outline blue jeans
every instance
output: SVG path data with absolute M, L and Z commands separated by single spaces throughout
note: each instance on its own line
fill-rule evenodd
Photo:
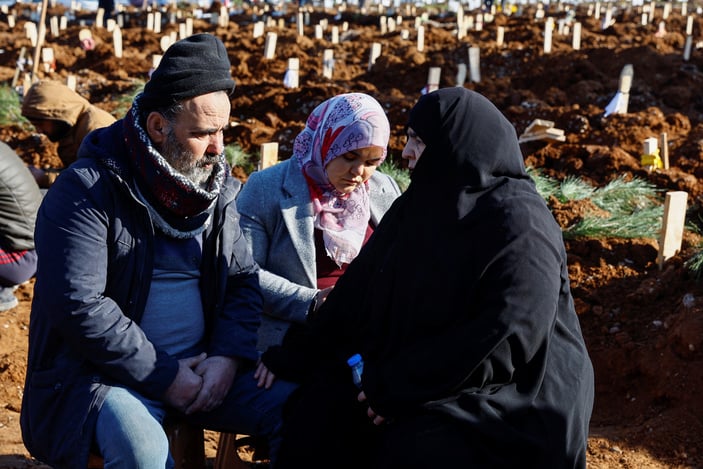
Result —
M 98 414 L 95 435 L 95 440 L 105 462 L 105 469 L 128 468 L 157 469 L 170 469 L 175 466 L 168 448 L 168 441 L 162 426 L 167 411 L 175 413 L 162 402 L 149 399 L 131 390 L 120 387 L 111 387 Z M 236 376 L 231 389 L 221 406 L 210 412 L 201 412 L 187 416 L 177 413 L 177 418 L 211 430 L 258 436 L 268 437 L 271 460 L 273 464 L 280 445 L 283 407 L 288 397 L 297 385 L 279 380 L 268 390 L 257 387 L 252 370 Z

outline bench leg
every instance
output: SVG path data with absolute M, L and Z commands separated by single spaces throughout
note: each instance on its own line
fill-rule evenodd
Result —
M 238 446 L 236 435 L 232 433 L 220 433 L 216 456 L 213 469 L 248 469 L 251 467 L 240 459 L 237 450 Z

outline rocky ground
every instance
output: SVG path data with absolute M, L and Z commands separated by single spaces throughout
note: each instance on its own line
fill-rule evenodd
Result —
M 485 15 L 482 29 L 470 28 L 463 39 L 456 36 L 456 16 L 431 13 L 425 20 L 425 49 L 418 50 L 414 12 L 403 9 L 384 16 L 404 18 L 394 31 L 381 32 L 379 14 L 350 7 L 343 12 L 311 8 L 304 36 L 297 35 L 293 6 L 272 14 L 248 7 L 232 12 L 227 27 L 211 24 L 208 18 L 193 20 L 193 31 L 215 33 L 226 43 L 238 85 L 232 99 L 232 127 L 226 131 L 226 143 L 237 143 L 246 153 L 257 154 L 261 143 L 278 141 L 281 160 L 291 155 L 293 137 L 301 130 L 308 112 L 321 101 L 339 92 L 360 91 L 374 95 L 386 108 L 393 128 L 390 150 L 392 160 L 400 161 L 406 114 L 427 84 L 430 67 L 441 67 L 440 87 L 455 86 L 459 64 L 468 62 L 469 47 L 480 47 L 480 81 L 466 81 L 464 85 L 489 97 L 507 116 L 521 135 L 534 119 L 547 119 L 564 132 L 565 142 L 538 140 L 522 145 L 526 163 L 555 178 L 580 177 L 599 188 L 619 176 L 644 178 L 662 190 L 688 191 L 689 223 L 700 222 L 703 168 L 703 56 L 697 45 L 703 23 L 692 2 L 683 16 L 678 2 L 666 19 L 662 3 L 642 25 L 643 8 L 615 8 L 612 24 L 604 25 L 605 9 L 596 17 L 592 3 L 568 9 L 553 2 L 544 16 L 556 20 L 551 51 L 544 52 L 545 19 L 540 19 L 535 4 L 507 14 Z M 703 459 L 703 286 L 683 264 L 698 248 L 699 236 L 687 229 L 681 252 L 657 268 L 657 239 L 583 239 L 567 241 L 573 293 L 596 375 L 596 398 L 589 442 L 589 468 L 701 468 Z M 55 63 L 39 67 L 38 76 L 65 81 L 69 74 L 77 76 L 77 92 L 121 118 L 131 93 L 147 80 L 153 54 L 161 53 L 160 38 L 179 27 L 164 20 L 162 34 L 147 30 L 145 13 L 131 10 L 122 29 L 124 57 L 113 57 L 112 33 L 93 25 L 94 12 L 77 13 L 57 38 L 49 32 L 46 45 L 54 49 Z M 33 283 L 19 288 L 20 306 L 0 315 L 0 468 L 24 468 L 36 465 L 21 444 L 18 423 L 25 364 L 27 326 Z M 23 45 L 32 57 L 32 48 L 24 27 L 37 4 L 16 4 L 8 10 L 18 15 L 15 28 L 8 27 L 7 14 L 0 14 L 0 83 L 10 86 Z M 21 123 L 0 127 L 0 136 L 30 165 L 59 165 L 53 144 Z M 670 168 L 647 171 L 640 162 L 645 138 L 667 136 Z M 630 63 L 634 72 L 627 113 L 604 116 L 604 110 L 618 89 L 621 70 Z M 265 31 L 277 33 L 276 56 L 264 59 L 265 37 L 252 38 L 255 21 L 272 18 Z M 292 89 L 282 86 L 290 57 L 300 59 L 300 87 Z M 335 60 L 332 79 L 322 76 L 323 50 L 332 48 Z M 83 50 L 78 40 L 83 21 L 97 42 L 93 50 Z M 580 50 L 573 50 L 570 19 L 582 25 Z M 688 14 L 692 17 L 692 50 L 687 61 L 684 57 Z M 382 44 L 382 54 L 369 70 L 369 56 L 373 42 Z M 322 39 L 315 39 L 314 26 L 322 20 L 329 22 Z M 211 459 L 216 450 L 217 435 L 208 434 L 207 453 Z M 340 28 L 340 43 L 330 41 L 332 25 Z M 64 14 L 65 8 L 57 6 L 48 10 L 48 17 Z M 496 43 L 498 27 L 504 28 L 504 43 Z M 466 10 L 466 14 L 475 20 L 478 10 Z M 247 171 L 237 167 L 237 174 L 245 180 Z M 553 206 L 555 213 L 571 207 Z

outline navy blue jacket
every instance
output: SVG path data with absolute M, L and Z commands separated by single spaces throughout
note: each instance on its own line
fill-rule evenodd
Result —
M 25 444 L 33 456 L 57 468 L 86 467 L 97 413 L 111 384 L 119 383 L 152 398 L 160 399 L 175 377 L 178 369 L 178 361 L 152 345 L 139 326 L 148 296 L 153 264 L 154 229 L 146 207 L 136 199 L 123 136 L 123 121 L 89 134 L 80 150 L 78 161 L 62 173 L 47 194 L 39 211 L 35 239 L 39 262 L 30 322 L 28 367 L 21 413 L 22 434 Z M 262 308 L 262 296 L 258 282 L 257 267 L 239 227 L 239 215 L 233 202 L 241 185 L 227 172 L 211 224 L 204 234 L 201 286 L 206 325 L 207 351 L 209 355 L 225 355 L 247 360 L 256 360 L 256 334 Z

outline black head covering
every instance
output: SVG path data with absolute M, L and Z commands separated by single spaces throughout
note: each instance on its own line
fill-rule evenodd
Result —
M 461 87 L 439 89 L 421 97 L 410 112 L 407 126 L 412 128 L 427 145 L 413 173 L 413 179 L 426 178 L 422 183 L 431 186 L 444 186 L 441 191 L 462 189 L 458 195 L 457 208 L 462 213 L 466 213 L 473 204 L 478 194 L 492 188 L 509 179 L 531 181 L 526 172 L 514 127 L 492 103 L 480 94 Z
M 161 106 L 166 106 L 190 98 L 221 90 L 231 93 L 234 89 L 235 83 L 231 75 L 229 58 L 223 43 L 217 38 L 210 34 L 203 33 L 194 35 L 178 41 L 170 46 L 165 53 L 158 66 L 145 86 L 141 99 L 141 106 L 146 109 L 151 109 Z
M 309 325 L 309 356 L 336 357 L 340 364 L 353 353 L 361 353 L 365 363 L 361 384 L 371 407 L 381 416 L 398 419 L 428 411 L 446 414 L 466 430 L 466 443 L 483 467 L 530 467 L 584 467 L 588 428 L 593 400 L 593 373 L 573 304 L 561 231 L 525 170 L 514 127 L 487 99 L 474 92 L 458 87 L 442 89 L 423 96 L 411 111 L 408 123 L 427 145 L 414 170 L 410 186 L 392 206 L 356 259 L 351 263 Z M 456 465 L 472 465 L 474 461 L 456 461 Z

